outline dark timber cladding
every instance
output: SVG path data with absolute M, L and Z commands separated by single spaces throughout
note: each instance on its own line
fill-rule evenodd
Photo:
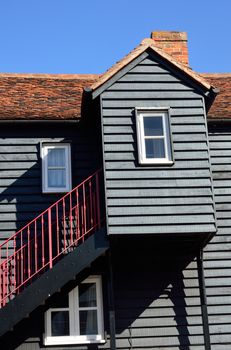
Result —
M 118 248 L 114 252 L 114 284 L 116 327 L 116 349 L 163 349 L 168 350 L 205 350 L 198 278 L 197 264 L 190 255 L 184 257 L 180 248 L 175 245 L 173 249 L 170 245 L 166 254 L 166 244 L 157 247 L 156 239 L 150 236 L 133 238 L 132 248 L 128 238 L 118 238 Z
M 88 130 L 80 123 L 65 124 L 65 126 L 55 123 L 35 124 L 28 122 L 23 124 L 17 123 L 5 124 L 1 124 L 0 133 L 0 171 L 1 175 L 0 184 L 0 241 L 2 242 L 7 238 L 34 218 L 56 200 L 64 194 L 42 194 L 42 179 L 40 150 L 42 142 L 70 142 L 71 146 L 72 164 L 72 181 L 73 187 L 75 186 L 101 166 L 97 145 L 99 144 L 95 127 L 93 126 L 94 134 L 89 127 Z
M 231 156 L 231 123 L 219 124 L 211 124 L 209 128 L 209 136 L 212 171 L 214 182 L 215 201 L 216 207 L 218 230 L 217 234 L 208 245 L 205 250 L 204 257 L 204 262 L 206 282 L 206 288 L 208 308 L 210 333 L 212 350 L 230 350 L 231 346 L 231 254 L 231 164 L 230 160 Z
M 209 162 L 208 142 L 206 122 L 202 96 L 191 83 L 184 80 L 176 73 L 155 58 L 149 55 L 116 80 L 102 93 L 103 137 L 103 147 L 104 151 L 108 220 L 108 234 L 145 234 L 151 233 L 160 234 L 165 233 L 169 234 L 180 233 L 187 234 L 214 233 L 216 229 L 212 191 L 211 173 Z M 138 161 L 134 107 L 162 107 L 171 108 L 171 128 L 175 163 L 171 166 L 139 166 Z

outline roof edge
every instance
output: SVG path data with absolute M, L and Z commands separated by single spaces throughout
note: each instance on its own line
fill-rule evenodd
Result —
M 207 90 L 213 89 L 213 87 L 204 77 L 199 74 L 195 72 L 190 68 L 182 63 L 179 62 L 167 53 L 161 49 L 156 46 L 153 40 L 149 38 L 145 38 L 138 46 L 127 55 L 119 61 L 107 71 L 99 77 L 97 81 L 91 85 L 91 90 L 94 91 L 96 90 L 109 80 L 117 73 L 144 52 L 148 49 L 150 49 L 169 62 L 174 66 L 179 69 L 192 79 L 198 83 Z

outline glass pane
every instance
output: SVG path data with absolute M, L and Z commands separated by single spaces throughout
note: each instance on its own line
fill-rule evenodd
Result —
M 165 152 L 164 143 L 164 139 L 146 139 L 145 142 L 146 154 L 146 158 L 165 158 Z
M 144 132 L 145 136 L 162 136 L 163 134 L 163 121 L 162 117 L 144 117 Z
M 79 307 L 95 307 L 96 305 L 96 284 L 94 283 L 83 283 L 79 285 Z
M 97 311 L 95 310 L 88 310 L 86 311 L 80 311 L 80 335 L 87 335 L 94 334 L 98 334 L 97 317 Z
M 65 165 L 65 149 L 63 148 L 55 148 L 53 149 L 48 149 L 48 167 L 57 167 L 59 166 L 64 167 Z
M 62 188 L 66 186 L 66 170 L 64 169 L 48 169 L 48 187 L 58 187 Z
M 51 314 L 51 332 L 52 336 L 65 336 L 70 334 L 69 329 L 69 312 L 67 311 L 52 311 Z

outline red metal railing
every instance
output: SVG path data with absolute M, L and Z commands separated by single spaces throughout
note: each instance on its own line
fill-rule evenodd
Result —
M 17 294 L 47 269 L 51 269 L 56 262 L 63 256 L 71 251 L 88 236 L 101 227 L 100 198 L 100 175 L 101 169 L 83 181 L 83 182 L 52 205 L 2 244 L 0 246 L 0 307 L 2 307 Z

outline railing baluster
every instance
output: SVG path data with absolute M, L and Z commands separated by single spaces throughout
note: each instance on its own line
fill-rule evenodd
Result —
M 49 265 L 50 269 L 52 268 L 53 264 L 52 246 L 52 230 L 51 213 L 51 209 L 49 209 L 48 212 L 48 230 L 49 246 Z
M 93 209 L 92 194 L 92 182 L 90 179 L 89 184 L 89 195 L 90 199 L 89 197 L 90 203 L 90 228 L 92 228 L 93 224 Z
M 75 210 L 76 222 L 76 234 L 77 244 L 80 236 L 80 214 L 79 197 L 79 189 L 76 189 L 76 206 Z
M 34 252 L 35 268 L 35 272 L 37 272 L 38 268 L 38 244 L 37 229 L 37 221 L 35 221 L 34 224 L 34 236 L 35 234 L 34 241 L 35 239 L 34 247 L 35 251 Z
M 82 234 L 83 236 L 83 240 L 84 240 L 87 229 L 86 231 L 86 194 L 85 189 L 86 191 L 85 184 L 84 182 L 82 188 L 83 186 L 83 219 L 82 217 L 83 223 L 83 230 Z
M 67 244 L 66 239 L 66 220 L 65 205 L 65 198 L 63 198 L 63 203 L 62 201 L 63 207 L 63 231 L 64 247 L 64 252 L 66 249 L 66 242 Z
M 60 252 L 60 242 L 59 227 L 59 208 L 57 203 L 55 207 L 56 213 L 56 231 L 57 247 L 57 256 Z
M 101 221 L 100 206 L 100 201 L 99 186 L 99 175 L 97 171 L 96 176 L 96 190 L 97 212 L 97 225 L 99 230 L 101 226 Z
M 56 259 L 66 252 L 69 252 L 74 245 L 78 245 L 79 241 L 84 241 L 86 237 L 94 227 L 100 227 L 100 214 L 99 181 L 99 171 L 98 171 L 60 199 L 39 215 L 33 220 L 0 245 L 0 307 L 3 306 L 26 286 L 34 277 L 47 268 L 52 268 Z M 60 229 L 63 225 L 63 230 Z
M 16 289 L 17 283 L 17 258 L 16 243 L 16 238 L 15 236 L 13 242 L 15 243 L 13 244 L 14 248 L 14 254 L 13 252 L 14 258 L 13 262 L 14 270 L 14 290 Z
M 69 223 L 70 231 L 70 245 L 74 244 L 73 243 L 73 237 L 72 222 L 72 193 L 70 193 L 69 200 L 69 217 L 70 225 Z
M 28 258 L 27 265 L 28 263 L 27 269 L 27 273 L 29 279 L 30 276 L 30 265 L 31 261 L 30 254 L 31 256 L 30 245 L 30 226 L 28 226 L 27 233 L 27 246 Z
M 42 267 L 44 267 L 45 263 L 45 257 L 44 252 L 45 254 L 44 249 L 45 249 L 44 244 L 44 215 L 42 215 L 41 220 L 41 226 L 42 238 L 41 236 L 42 240 L 41 238 L 42 243 L 42 247 L 41 247 L 42 249 L 42 253 L 41 251 L 42 255 Z

